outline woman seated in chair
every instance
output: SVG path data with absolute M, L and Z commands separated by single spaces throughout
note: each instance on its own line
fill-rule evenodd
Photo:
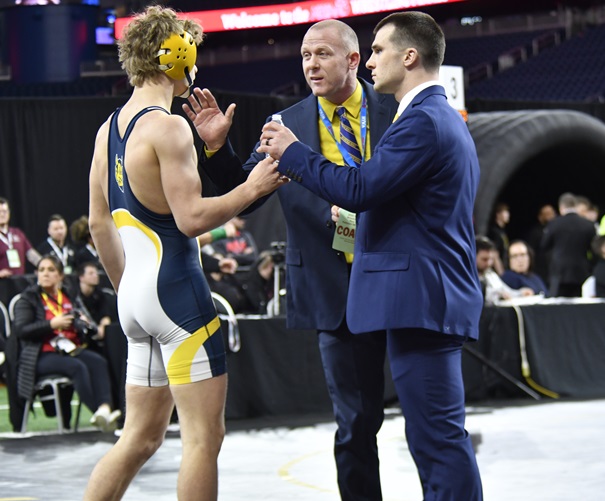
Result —
M 19 395 L 28 400 L 33 396 L 35 381 L 45 375 L 63 375 L 70 378 L 82 402 L 94 413 L 90 423 L 104 431 L 113 431 L 122 413 L 118 410 L 112 412 L 110 378 L 106 360 L 100 355 L 86 348 L 84 335 L 90 321 L 78 312 L 69 296 L 62 287 L 63 267 L 60 261 L 54 256 L 46 255 L 39 262 L 37 268 L 37 285 L 30 286 L 22 294 L 15 306 L 13 328 L 22 345 L 17 378 Z

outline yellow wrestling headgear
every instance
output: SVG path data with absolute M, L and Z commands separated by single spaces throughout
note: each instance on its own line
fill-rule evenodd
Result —
M 193 83 L 191 76 L 192 70 L 196 63 L 197 55 L 197 48 L 192 35 L 186 31 L 181 34 L 173 34 L 161 44 L 160 49 L 157 54 L 160 68 L 166 75 L 175 80 L 181 80 L 186 78 L 190 87 Z

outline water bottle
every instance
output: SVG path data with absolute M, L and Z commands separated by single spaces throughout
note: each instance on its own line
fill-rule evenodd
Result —
M 283 123 L 281 114 L 273 114 L 270 121 L 275 122 L 281 125 L 285 125 Z M 270 156 L 267 152 L 265 155 L 266 158 Z

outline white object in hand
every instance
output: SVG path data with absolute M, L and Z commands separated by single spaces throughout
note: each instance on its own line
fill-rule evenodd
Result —
M 285 125 L 283 123 L 281 114 L 273 114 L 270 121 L 275 122 L 281 125 Z M 267 152 L 265 155 L 266 158 L 270 156 Z M 268 139 L 267 141 L 267 146 L 268 144 Z

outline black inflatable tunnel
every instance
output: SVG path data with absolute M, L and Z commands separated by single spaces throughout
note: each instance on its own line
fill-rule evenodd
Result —
M 559 195 L 568 191 L 588 198 L 599 206 L 602 215 L 605 211 L 605 124 L 587 114 L 568 110 L 529 110 L 525 111 L 474 113 L 469 115 L 468 126 L 477 148 L 481 171 L 481 175 L 475 207 L 475 224 L 477 233 L 486 234 L 495 204 L 501 201 L 510 205 L 511 219 L 507 231 L 510 238 L 523 238 L 536 219 L 536 213 L 543 204 L 549 203 L 556 207 Z

